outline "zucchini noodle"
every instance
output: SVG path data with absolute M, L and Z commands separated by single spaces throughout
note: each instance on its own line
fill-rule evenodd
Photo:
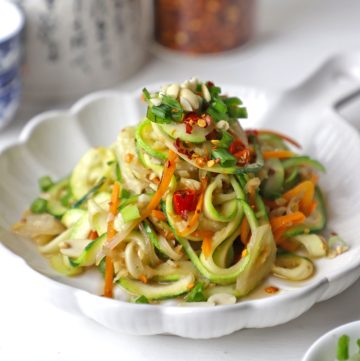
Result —
M 159 303 L 162 299 L 175 298 L 180 302 L 207 302 L 212 305 L 235 303 L 261 284 L 271 274 L 294 282 L 310 278 L 316 268 L 312 259 L 327 256 L 327 240 L 320 233 L 326 225 L 326 213 L 322 195 L 317 183 L 318 173 L 325 170 L 318 161 L 296 153 L 297 142 L 275 131 L 257 130 L 243 130 L 238 120 L 247 116 L 247 111 L 239 98 L 222 95 L 220 88 L 211 83 L 194 80 L 180 85 L 173 85 L 171 95 L 165 86 L 161 92 L 151 93 L 144 88 L 144 97 L 148 105 L 146 117 L 136 126 L 127 127 L 121 130 L 115 142 L 111 146 L 90 149 L 79 161 L 69 177 L 54 182 L 48 177 L 42 177 L 39 182 L 41 193 L 18 223 L 13 226 L 13 231 L 38 243 L 40 253 L 49 258 L 51 266 L 65 276 L 75 276 L 91 268 L 97 268 L 103 273 L 106 259 L 106 271 L 113 266 L 113 285 L 121 288 L 131 302 Z M 119 203 L 113 190 L 116 181 Z M 186 111 L 181 105 L 188 96 Z

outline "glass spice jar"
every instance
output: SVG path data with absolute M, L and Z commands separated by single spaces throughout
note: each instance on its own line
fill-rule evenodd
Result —
M 155 38 L 162 45 L 169 48 L 190 53 L 215 53 L 235 48 L 245 43 L 250 38 L 253 31 L 255 7 L 255 0 L 155 0 Z

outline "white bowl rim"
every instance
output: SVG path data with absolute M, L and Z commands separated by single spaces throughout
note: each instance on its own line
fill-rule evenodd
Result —
M 339 326 L 330 330 L 321 336 L 315 341 L 314 342 L 306 352 L 302 359 L 302 361 L 310 361 L 309 357 L 311 357 L 314 352 L 320 347 L 323 342 L 334 334 L 346 333 L 346 330 L 355 326 L 359 326 L 360 329 L 360 319 L 358 320 L 349 322 L 345 324 Z

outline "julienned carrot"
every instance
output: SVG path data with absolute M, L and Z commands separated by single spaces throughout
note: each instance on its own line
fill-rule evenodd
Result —
M 182 237 L 186 236 L 192 228 L 199 220 L 202 211 L 204 200 L 205 193 L 208 181 L 206 177 L 205 177 L 201 179 L 201 186 L 200 193 L 196 207 L 196 208 L 192 217 L 185 227 L 182 231 L 177 230 L 177 233 Z
M 293 213 L 288 215 L 276 217 L 273 217 L 270 221 L 275 241 L 278 245 L 281 245 L 284 240 L 283 239 L 283 234 L 294 225 L 301 224 L 305 221 L 306 218 L 304 214 L 300 212 L 295 212 Z
M 307 216 L 310 215 L 311 211 L 313 208 L 313 203 L 315 191 L 315 186 L 313 182 L 309 180 L 307 180 L 300 183 L 296 186 L 285 193 L 282 197 L 288 201 L 292 198 L 298 196 L 300 197 L 300 203 L 299 203 L 301 211 Z
M 134 229 L 145 219 L 150 216 L 152 212 L 159 204 L 164 194 L 167 190 L 171 181 L 171 180 L 176 168 L 176 162 L 178 158 L 175 152 L 169 150 L 168 159 L 165 165 L 160 183 L 156 192 L 151 200 L 145 208 L 142 213 L 141 217 L 136 221 L 134 221 L 128 229 L 127 227 L 126 232 L 122 233 L 122 237 L 112 242 L 109 246 L 110 249 L 113 249 Z
M 272 217 L 270 220 L 270 222 L 273 232 L 283 227 L 286 227 L 295 223 L 301 223 L 306 219 L 305 215 L 301 212 L 295 212 L 290 214 L 282 216 Z
M 177 154 L 169 149 L 168 160 L 165 164 L 163 172 L 161 181 L 157 190 L 153 197 L 144 210 L 141 219 L 141 221 L 148 217 L 151 213 L 158 205 L 161 201 L 162 197 L 167 190 L 172 178 L 176 168 L 176 161 L 178 158 Z
M 243 219 L 241 223 L 240 235 L 241 241 L 245 246 L 248 244 L 249 240 L 250 229 L 249 224 L 246 217 L 243 217 Z
M 212 251 L 212 237 L 210 236 L 205 236 L 203 241 L 202 244 L 201 248 L 202 252 L 206 258 L 209 257 Z
M 114 219 L 118 212 L 119 200 L 120 188 L 120 184 L 117 182 L 115 182 L 113 188 L 110 202 L 109 204 L 110 208 L 109 210 L 111 215 L 107 225 L 107 241 L 111 240 L 115 236 L 116 232 L 114 225 Z M 105 273 L 104 296 L 112 299 L 113 293 L 113 274 L 114 272 L 112 259 L 110 255 L 107 255 L 105 259 Z
M 289 143 L 293 144 L 296 147 L 301 149 L 301 145 L 296 141 L 290 137 L 276 131 L 268 130 L 260 129 L 262 130 L 257 130 L 257 133 L 260 134 L 265 134 L 274 135 L 280 138 L 281 138 Z
M 166 217 L 164 213 L 162 211 L 158 210 L 155 210 L 155 209 L 151 211 L 151 215 L 157 219 L 162 221 L 166 221 Z
M 283 159 L 290 158 L 296 156 L 296 154 L 290 151 L 284 150 L 280 150 L 276 151 L 264 151 L 263 154 L 264 159 L 267 160 L 273 158 Z

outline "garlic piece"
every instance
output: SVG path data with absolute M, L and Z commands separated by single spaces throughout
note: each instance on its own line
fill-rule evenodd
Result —
M 230 127 L 228 122 L 224 120 L 220 120 L 217 124 L 216 122 L 216 127 L 217 129 L 227 131 L 229 128 Z
M 236 302 L 236 297 L 233 295 L 226 293 L 217 293 L 219 294 L 215 294 L 208 298 L 207 302 L 211 303 L 212 304 L 218 305 L 235 304 Z
M 180 90 L 180 87 L 178 83 L 174 83 L 169 86 L 166 91 L 166 95 L 167 95 L 175 99 L 177 98 Z
M 202 88 L 201 86 L 202 92 L 203 98 L 204 98 L 206 102 L 210 102 L 211 100 L 211 96 L 207 86 L 205 85 L 207 84 L 202 84 Z
M 193 111 L 193 109 L 189 101 L 184 97 L 180 96 L 180 103 L 184 110 L 189 112 Z
M 158 106 L 161 105 L 161 101 L 162 103 L 161 99 L 157 98 L 151 98 L 150 101 L 154 106 Z
M 184 89 L 186 88 L 180 90 L 180 98 L 185 98 L 190 104 L 192 108 L 192 109 L 196 110 L 199 109 L 199 101 L 197 95 L 193 93 L 190 89 Z

